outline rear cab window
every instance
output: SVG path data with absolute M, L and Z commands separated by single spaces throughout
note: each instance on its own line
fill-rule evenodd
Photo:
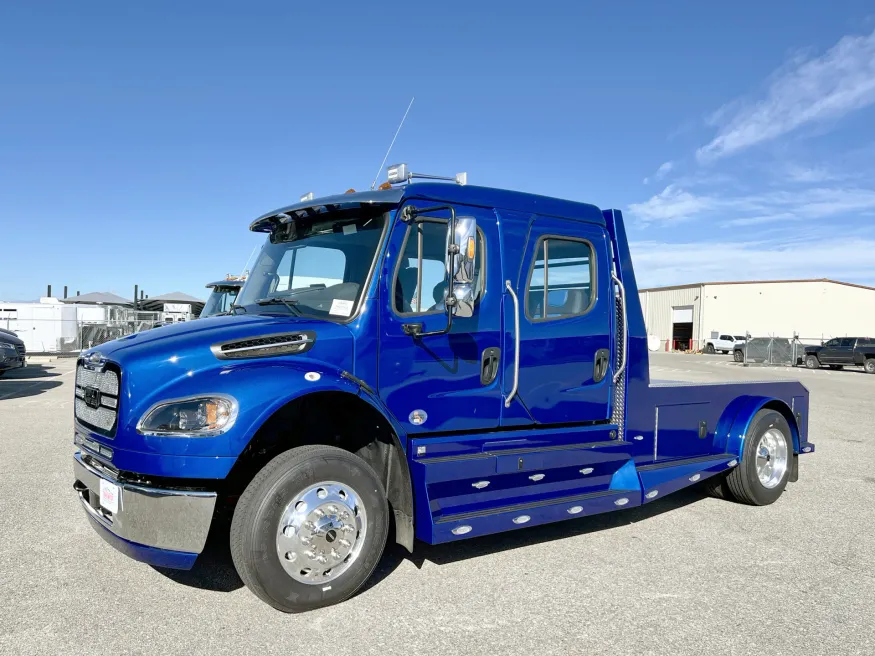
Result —
M 546 321 L 581 316 L 589 311 L 594 301 L 593 273 L 594 255 L 591 244 L 587 241 L 558 236 L 547 236 L 540 239 L 536 249 L 536 254 L 527 284 L 525 307 L 527 317 L 533 321 Z

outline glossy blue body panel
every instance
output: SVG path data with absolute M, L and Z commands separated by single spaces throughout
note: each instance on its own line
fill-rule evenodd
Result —
M 431 544 L 641 505 L 738 465 L 752 417 L 765 406 L 783 412 L 792 428 L 795 453 L 808 452 L 808 391 L 798 382 L 718 384 L 650 384 L 646 331 L 621 213 L 585 204 L 501 190 L 440 184 L 414 184 L 384 192 L 345 195 L 330 202 L 349 204 L 373 202 L 393 203 L 389 225 L 359 311 L 345 323 L 304 319 L 285 314 L 224 316 L 164 327 L 102 345 L 96 349 L 122 369 L 119 426 L 111 439 L 77 426 L 92 439 L 115 450 L 111 465 L 123 470 L 174 478 L 223 479 L 264 422 L 289 401 L 322 390 L 357 395 L 381 413 L 393 428 L 411 476 L 415 536 Z M 403 333 L 404 323 L 420 322 L 427 331 L 445 326 L 446 315 L 402 316 L 394 312 L 391 287 L 406 228 L 396 210 L 408 202 L 418 206 L 452 204 L 458 216 L 475 216 L 485 244 L 485 290 L 471 318 L 455 318 L 451 333 L 415 339 Z M 526 286 L 539 235 L 584 239 L 593 245 L 595 302 L 585 315 L 540 322 L 525 316 Z M 234 427 L 212 439 L 143 436 L 136 431 L 137 422 L 153 404 L 170 399 L 212 393 L 229 394 L 241 407 Z M 248 360 L 218 360 L 209 349 L 217 343 L 297 330 L 313 331 L 317 340 L 305 354 Z M 480 383 L 481 355 L 486 348 L 501 348 L 499 374 L 489 385 Z M 189 554 L 154 554 L 129 543 L 122 550 L 149 562 L 189 564 Z M 611 270 L 625 286 L 627 329 L 621 341 Z M 610 349 L 610 368 L 603 381 L 593 381 L 594 355 L 598 349 Z M 621 344 L 626 344 L 625 394 L 615 394 L 614 380 Z M 513 357 L 520 338 L 519 391 L 510 403 L 504 404 L 514 382 Z M 513 307 L 506 280 L 520 299 L 520 335 L 515 335 Z M 414 410 L 424 411 L 428 419 L 414 425 L 409 415 Z M 262 231 L 276 212 L 263 216 L 254 227 Z M 315 382 L 304 377 L 312 371 L 321 375 Z M 286 210 L 306 209 L 306 202 Z
M 192 568 L 199 554 L 157 548 L 129 541 L 114 534 L 90 516 L 86 515 L 93 528 L 106 542 L 125 555 L 135 560 L 149 564 L 153 566 L 173 569 L 188 570 Z

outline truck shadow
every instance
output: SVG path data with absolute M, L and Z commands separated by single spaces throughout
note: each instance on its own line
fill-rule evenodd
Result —
M 586 518 L 549 524 L 434 546 L 417 541 L 413 555 L 397 544 L 387 543 L 383 557 L 371 577 L 357 594 L 364 592 L 378 585 L 392 574 L 404 560 L 408 560 L 420 569 L 426 561 L 439 565 L 448 564 L 559 539 L 574 537 L 636 523 L 708 498 L 703 489 L 694 488 L 679 491 L 664 499 L 628 510 L 597 515 Z M 204 550 L 192 569 L 187 571 L 153 567 L 156 571 L 177 583 L 196 588 L 221 592 L 231 592 L 244 586 L 231 560 L 229 541 L 230 519 L 218 517 L 212 527 Z
M 640 522 L 708 498 L 703 488 L 689 488 L 677 492 L 661 500 L 627 510 L 601 514 L 575 520 L 563 521 L 465 540 L 437 545 L 429 545 L 418 541 L 412 554 L 398 544 L 387 544 L 385 552 L 374 573 L 362 588 L 358 594 L 376 586 L 387 577 L 406 559 L 419 568 L 427 561 L 439 565 L 449 564 L 546 542 L 584 535 Z

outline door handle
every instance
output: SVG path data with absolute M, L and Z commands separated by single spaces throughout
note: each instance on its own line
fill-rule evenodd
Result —
M 496 347 L 485 348 L 481 357 L 481 372 L 480 381 L 482 385 L 489 385 L 496 379 L 499 368 L 500 354 L 500 349 Z
M 610 354 L 610 349 L 599 349 L 596 353 L 594 362 L 593 381 L 597 383 L 604 379 L 608 369 Z

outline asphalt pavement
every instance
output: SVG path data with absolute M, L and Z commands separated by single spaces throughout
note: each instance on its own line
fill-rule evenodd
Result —
M 773 506 L 757 508 L 705 497 L 699 490 L 683 491 L 644 507 L 435 547 L 418 544 L 414 556 L 393 545 L 366 590 L 340 605 L 301 615 L 284 615 L 263 604 L 244 588 L 231 565 L 226 536 L 215 530 L 205 554 L 191 572 L 160 571 L 128 559 L 105 544 L 89 526 L 71 486 L 73 360 L 46 361 L 0 378 L 0 654 L 251 654 L 533 654 L 752 654 L 874 654 L 875 646 L 875 509 L 870 501 L 875 491 L 875 377 L 860 372 L 738 366 L 727 356 L 699 356 L 656 353 L 651 362 L 652 378 L 694 381 L 798 379 L 811 390 L 810 436 L 818 451 L 802 459 L 800 477 Z

